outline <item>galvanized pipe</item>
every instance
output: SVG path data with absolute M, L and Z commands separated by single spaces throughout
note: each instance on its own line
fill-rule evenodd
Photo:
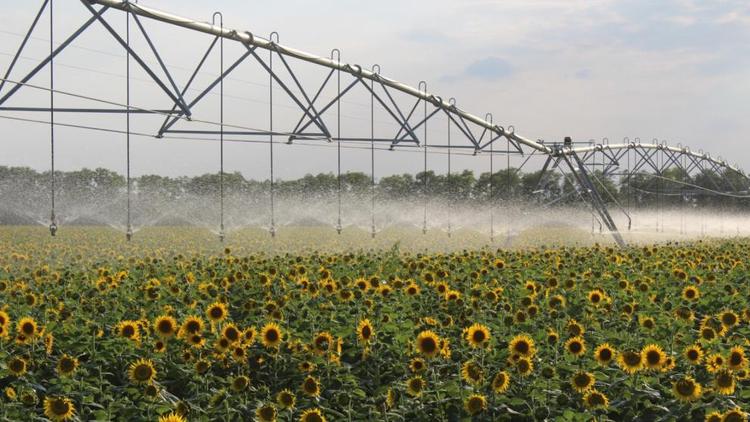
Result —
M 111 8 L 129 12 L 139 16 L 145 17 L 192 30 L 236 41 L 249 46 L 255 46 L 269 50 L 273 49 L 284 55 L 333 69 L 339 70 L 364 79 L 372 80 L 417 98 L 421 98 L 437 107 L 444 109 L 496 134 L 504 136 L 509 139 L 539 151 L 548 153 L 552 152 L 551 148 L 536 141 L 531 140 L 512 132 L 505 131 L 505 129 L 464 111 L 436 96 L 400 82 L 379 75 L 358 65 L 340 63 L 329 58 L 317 56 L 295 49 L 275 43 L 270 40 L 255 36 L 251 32 L 226 29 L 206 22 L 202 22 L 178 16 L 124 0 L 85 0 L 91 3 L 107 6 Z

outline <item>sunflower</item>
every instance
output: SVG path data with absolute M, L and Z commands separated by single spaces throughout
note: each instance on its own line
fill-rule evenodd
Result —
M 374 335 L 374 331 L 371 323 L 368 319 L 364 319 L 359 322 L 357 329 L 357 336 L 359 340 L 363 343 L 369 343 Z
M 419 397 L 422 393 L 425 387 L 426 387 L 426 383 L 421 376 L 416 376 L 407 380 L 406 385 L 407 389 L 407 393 L 413 397 Z
M 243 343 L 247 346 L 251 346 L 255 341 L 257 335 L 257 331 L 255 327 L 247 327 L 242 333 L 242 339 Z
M 410 371 L 414 373 L 420 373 L 425 371 L 427 366 L 425 361 L 422 358 L 416 357 L 411 360 L 409 367 Z
M 646 369 L 660 369 L 664 364 L 666 359 L 666 355 L 660 346 L 654 344 L 650 344 L 641 349 L 641 354 L 643 358 L 643 363 Z
M 159 418 L 159 422 L 186 422 L 187 420 L 184 416 L 177 412 L 171 412 L 164 415 Z
M 526 376 L 530 375 L 533 371 L 533 363 L 530 358 L 524 357 L 520 357 L 516 362 L 515 366 L 518 372 L 522 376 Z
M 404 290 L 405 290 L 406 294 L 410 296 L 414 296 L 419 295 L 421 291 L 420 286 L 413 282 L 406 286 Z
M 692 377 L 687 376 L 681 379 L 680 379 L 673 384 L 673 392 L 676 398 L 682 401 L 689 402 L 697 400 L 701 397 L 702 389 L 701 385 L 695 381 Z
M 472 360 L 469 360 L 462 365 L 461 372 L 461 376 L 463 380 L 472 385 L 478 385 L 482 383 L 484 376 L 482 368 Z
M 730 310 L 726 310 L 721 313 L 720 318 L 721 323 L 724 327 L 728 329 L 736 325 L 739 320 L 737 314 Z
M 256 419 L 261 422 L 275 422 L 277 415 L 277 411 L 275 407 L 271 404 L 266 404 L 259 407 L 255 410 Z
M 200 359 L 195 362 L 194 367 L 195 371 L 199 374 L 203 374 L 207 372 L 210 368 L 211 365 L 209 361 L 205 359 Z
M 617 359 L 618 363 L 622 370 L 629 374 L 633 374 L 641 369 L 644 366 L 643 359 L 641 352 L 629 350 L 631 351 L 626 351 L 619 354 Z
M 736 371 L 743 368 L 747 365 L 747 357 L 746 359 L 744 348 L 740 346 L 735 346 L 730 350 L 729 355 L 726 362 L 729 369 Z
M 683 289 L 682 293 L 682 297 L 687 300 L 694 301 L 692 300 L 697 300 L 700 296 L 700 292 L 698 288 L 694 286 L 688 286 Z
M 227 317 L 228 313 L 227 306 L 223 303 L 219 302 L 215 302 L 209 306 L 206 312 L 208 319 L 213 322 L 219 322 L 223 320 Z
M 132 383 L 143 385 L 152 383 L 156 376 L 156 370 L 152 361 L 141 358 L 135 362 L 131 363 L 128 370 L 128 377 Z
M 535 355 L 535 346 L 534 342 L 528 335 L 524 334 L 520 334 L 515 336 L 510 342 L 508 347 L 511 354 L 517 354 L 524 357 L 529 357 Z
M 747 414 L 741 408 L 738 407 L 731 409 L 724 413 L 721 419 L 721 422 L 747 422 Z
M 582 336 L 584 332 L 584 330 L 583 326 L 574 319 L 572 319 L 567 322 L 566 327 L 567 330 L 570 336 L 576 337 L 578 336 Z
M 509 388 L 510 378 L 509 374 L 505 371 L 500 371 L 493 377 L 492 384 L 492 390 L 497 394 L 501 394 L 505 392 Z
M 240 375 L 233 378 L 231 384 L 231 389 L 236 392 L 241 392 L 248 388 L 250 384 L 250 378 L 245 375 Z
M 334 339 L 332 335 L 328 332 L 321 332 L 316 335 L 313 340 L 312 344 L 312 348 L 315 353 L 320 355 L 325 353 L 332 349 L 334 343 Z
M 579 371 L 572 376 L 571 381 L 571 385 L 574 390 L 580 393 L 583 393 L 593 388 L 595 381 L 594 375 L 588 372 L 583 371 Z
M 565 342 L 565 347 L 566 351 L 576 357 L 580 357 L 585 353 L 586 349 L 585 345 L 585 341 L 581 336 L 577 336 L 569 339 Z
M 715 386 L 716 390 L 721 394 L 726 395 L 730 395 L 734 393 L 735 389 L 735 378 L 731 371 L 725 369 L 721 369 L 716 372 L 715 379 Z
M 614 360 L 616 356 L 616 352 L 614 348 L 607 343 L 605 343 L 598 346 L 594 351 L 594 357 L 598 363 L 602 366 L 606 366 L 610 364 Z
M 690 364 L 695 365 L 699 365 L 703 357 L 703 350 L 699 345 L 695 344 L 687 347 L 684 351 L 683 354 Z
M 177 329 L 177 323 L 176 319 L 172 317 L 167 315 L 163 315 L 158 317 L 154 322 L 154 329 L 157 335 L 163 338 L 170 338 L 176 333 Z
M 721 422 L 722 420 L 722 415 L 721 413 L 717 411 L 713 411 L 713 412 L 706 414 L 705 421 L 708 422 Z
M 308 409 L 303 412 L 300 418 L 300 422 L 326 422 L 326 420 L 322 413 L 320 409 L 315 408 L 313 409 Z
M 280 344 L 282 342 L 283 334 L 280 327 L 275 323 L 269 322 L 262 328 L 261 333 L 261 337 L 263 345 L 267 348 L 277 348 Z
M 289 389 L 285 389 L 281 391 L 276 395 L 276 402 L 278 406 L 282 409 L 290 409 L 294 408 L 296 401 L 296 397 Z
M 309 376 L 303 381 L 301 388 L 304 394 L 310 397 L 319 397 L 321 390 L 319 382 L 315 377 Z
M 56 368 L 57 372 L 62 376 L 66 376 L 70 375 L 75 372 L 79 364 L 78 358 L 76 358 L 66 354 L 59 358 Z
M 476 348 L 485 346 L 489 341 L 491 337 L 489 328 L 484 325 L 478 323 L 474 323 L 474 324 L 464 330 L 463 332 L 465 340 L 467 341 L 472 348 Z
M 73 418 L 75 411 L 75 407 L 70 399 L 63 397 L 49 397 L 49 396 L 44 399 L 44 413 L 47 418 L 53 421 L 66 421 Z
M 17 377 L 19 377 L 25 374 L 27 370 L 28 366 L 27 362 L 25 359 L 17 357 L 11 357 L 7 363 L 7 367 L 11 374 Z
M 714 373 L 723 367 L 725 362 L 723 356 L 717 353 L 712 354 L 707 356 L 705 360 L 706 370 L 710 373 Z
M 416 340 L 416 350 L 421 353 L 428 358 L 432 358 L 436 356 L 440 353 L 440 338 L 432 330 L 426 330 L 419 333 Z
M 140 339 L 140 332 L 138 323 L 136 321 L 126 320 L 127 321 L 122 321 L 117 325 L 116 330 L 119 336 L 127 339 L 136 340 Z
M 590 389 L 584 394 L 583 399 L 584 405 L 589 409 L 606 409 L 609 405 L 609 401 L 606 395 L 602 393 L 595 389 Z
M 30 317 L 24 317 L 18 321 L 17 326 L 17 330 L 18 334 L 23 336 L 28 340 L 32 339 L 39 334 L 38 326 L 36 321 Z
M 477 394 L 472 394 L 465 400 L 464 405 L 465 410 L 471 415 L 477 414 L 483 411 L 487 408 L 487 401 L 485 396 Z
M 7 328 L 10 324 L 11 320 L 7 312 L 0 310 L 0 326 Z
M 192 334 L 196 334 L 202 332 L 204 326 L 204 322 L 200 317 L 196 316 L 188 316 L 184 321 L 180 329 L 180 333 L 185 336 Z
M 226 338 L 229 342 L 233 344 L 239 342 L 241 338 L 242 333 L 240 329 L 233 323 L 229 323 L 224 325 L 222 329 L 222 337 Z
M 597 306 L 598 306 L 606 299 L 606 295 L 600 290 L 596 289 L 591 291 L 588 294 L 588 299 L 592 305 Z

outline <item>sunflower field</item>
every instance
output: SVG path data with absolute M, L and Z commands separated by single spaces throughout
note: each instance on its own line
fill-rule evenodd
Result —
M 385 248 L 359 249 L 367 237 L 334 252 L 314 247 L 291 252 L 279 243 L 274 251 L 263 250 L 259 242 L 238 236 L 222 247 L 207 235 L 199 239 L 175 229 L 139 233 L 133 242 L 125 242 L 120 234 L 106 229 L 72 229 L 49 240 L 40 229 L 18 228 L 0 230 L 0 416 L 1 420 L 294 421 L 530 421 L 534 420 L 745 421 L 750 404 L 750 289 L 749 278 L 750 240 L 739 239 L 615 248 L 604 245 L 506 250 L 475 248 L 445 250 Z

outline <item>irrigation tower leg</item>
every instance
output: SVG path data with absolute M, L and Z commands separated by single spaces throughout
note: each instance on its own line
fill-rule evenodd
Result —
M 594 185 L 585 166 L 578 155 L 574 152 L 568 154 L 562 153 L 562 157 L 582 189 L 586 194 L 596 212 L 597 212 L 616 242 L 621 247 L 625 247 L 626 245 L 618 229 L 598 191 Z M 571 156 L 574 162 L 571 162 Z

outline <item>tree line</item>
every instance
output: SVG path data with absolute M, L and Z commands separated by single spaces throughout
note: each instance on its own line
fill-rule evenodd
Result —
M 437 174 L 433 171 L 385 176 L 373 181 L 370 175 L 360 172 L 344 172 L 339 179 L 335 173 L 309 174 L 295 180 L 276 180 L 273 191 L 282 196 L 316 196 L 335 195 L 339 188 L 345 194 L 368 195 L 374 192 L 379 198 L 396 199 L 427 195 L 452 200 L 520 200 L 559 204 L 581 202 L 580 193 L 572 176 L 550 171 L 543 175 L 540 171 L 524 172 L 516 168 L 507 168 L 494 173 L 484 172 L 477 177 L 470 169 L 451 174 Z M 639 206 L 689 204 L 693 206 L 717 205 L 722 206 L 747 206 L 748 200 L 740 198 L 750 185 L 747 179 L 735 173 L 719 174 L 708 170 L 691 176 L 676 168 L 665 170 L 659 177 L 645 172 L 617 178 L 602 175 L 599 170 L 591 172 L 593 181 L 604 201 Z M 105 197 L 122 195 L 127 189 L 127 180 L 122 174 L 103 168 L 55 172 L 56 193 L 85 201 Z M 193 195 L 203 196 L 215 194 L 219 189 L 220 175 L 216 173 L 190 177 L 170 177 L 158 175 L 144 175 L 131 179 L 131 192 L 145 199 L 154 195 L 162 200 L 178 199 Z M 50 172 L 39 172 L 31 168 L 0 166 L 0 197 L 8 199 L 16 196 L 37 197 L 46 195 L 50 188 Z M 271 181 L 246 179 L 240 172 L 224 173 L 224 191 L 227 195 L 256 196 L 268 195 Z M 735 190 L 733 195 L 717 195 L 712 190 Z

